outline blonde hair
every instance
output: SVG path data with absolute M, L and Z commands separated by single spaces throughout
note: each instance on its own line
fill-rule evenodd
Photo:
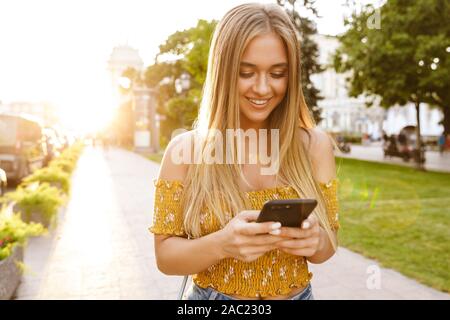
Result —
M 288 15 L 277 4 L 263 4 L 254 3 L 240 5 L 229 11 L 218 24 L 213 35 L 209 56 L 207 73 L 199 115 L 194 125 L 197 133 L 204 137 L 199 153 L 204 153 L 210 143 L 215 143 L 214 138 L 210 136 L 210 129 L 219 130 L 225 136 L 225 129 L 238 129 L 240 121 L 238 87 L 239 67 L 244 50 L 251 40 L 256 36 L 273 32 L 280 36 L 284 43 L 288 58 L 288 87 L 284 99 L 272 112 L 269 119 L 269 129 L 279 129 L 280 152 L 279 175 L 280 180 L 293 187 L 301 197 L 318 199 L 318 205 L 314 212 L 332 240 L 332 235 L 326 212 L 324 199 L 317 181 L 313 178 L 311 163 L 307 152 L 308 147 L 304 145 L 298 131 L 313 128 L 315 124 L 305 102 L 301 86 L 300 65 L 300 46 L 296 30 Z M 250 206 L 242 190 L 237 189 L 239 178 L 246 179 L 235 157 L 231 164 L 208 164 L 202 163 L 190 165 L 188 170 L 183 201 L 185 230 L 193 238 L 201 236 L 201 216 L 204 206 L 216 216 L 222 227 L 236 214 Z

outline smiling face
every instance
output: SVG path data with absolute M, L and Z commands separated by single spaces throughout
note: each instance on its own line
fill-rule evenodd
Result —
M 276 33 L 268 33 L 268 34 L 257 36 L 250 41 L 243 54 L 240 66 L 238 85 L 241 128 L 266 128 L 269 116 L 274 109 L 278 106 L 285 96 L 288 84 L 288 60 L 286 50 L 282 40 Z

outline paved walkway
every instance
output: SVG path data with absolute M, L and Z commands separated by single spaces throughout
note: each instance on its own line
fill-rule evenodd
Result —
M 175 299 L 182 279 L 178 277 L 162 275 L 156 268 L 153 246 L 153 239 L 147 230 L 152 218 L 153 195 L 154 189 L 151 181 L 156 177 L 159 165 L 140 156 L 124 150 L 112 149 L 106 152 L 88 146 L 80 159 L 72 180 L 73 184 L 71 199 L 65 211 L 61 211 L 59 227 L 50 237 L 32 238 L 25 252 L 25 263 L 28 269 L 16 294 L 16 299 Z M 325 264 L 312 266 L 314 292 L 316 299 L 449 299 L 450 295 L 442 293 L 419 284 L 391 270 L 380 269 L 380 289 L 367 289 L 367 283 L 371 266 L 377 266 L 376 262 L 364 258 L 341 247 L 338 254 Z
M 401 159 L 397 157 L 389 158 L 391 157 L 384 158 L 383 150 L 381 145 L 370 145 L 366 146 L 358 145 L 351 145 L 351 152 L 348 154 L 339 153 L 335 155 L 346 158 L 352 158 L 356 159 L 390 163 L 395 164 L 413 167 L 415 166 L 414 162 L 411 159 L 410 162 L 405 162 Z M 426 156 L 425 168 L 428 170 L 450 172 L 450 152 L 448 151 L 441 155 L 439 152 L 433 151 L 426 151 Z
M 32 271 L 24 276 L 24 280 L 18 291 L 18 298 L 57 299 L 167 299 L 175 297 L 180 283 L 180 277 L 165 277 L 156 270 L 153 246 L 153 241 L 147 230 L 152 218 L 152 178 L 157 175 L 158 165 L 132 153 L 116 149 L 110 149 L 107 153 L 88 147 L 80 159 L 73 177 L 72 197 L 53 237 L 33 239 L 25 253 L 25 263 Z

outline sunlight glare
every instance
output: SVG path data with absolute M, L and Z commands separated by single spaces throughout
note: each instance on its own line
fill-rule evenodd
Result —
M 58 104 L 59 108 L 59 117 L 63 125 L 80 133 L 89 133 L 103 129 L 112 119 L 115 111 L 118 106 L 118 102 L 114 97 L 116 96 L 109 90 L 99 90 L 95 94 L 95 90 L 90 92 L 71 99 L 65 99 Z M 97 83 L 96 88 L 101 87 Z

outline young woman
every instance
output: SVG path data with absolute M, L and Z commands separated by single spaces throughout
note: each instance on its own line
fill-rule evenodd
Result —
M 312 299 L 311 274 L 308 270 L 308 263 L 322 263 L 334 255 L 337 245 L 337 233 L 338 227 L 335 167 L 332 142 L 328 135 L 315 128 L 302 93 L 300 78 L 300 44 L 294 27 L 286 13 L 278 5 L 244 4 L 229 11 L 218 24 L 212 40 L 202 102 L 195 129 L 177 136 L 169 143 L 155 184 L 156 188 L 153 224 L 149 230 L 155 234 L 155 249 L 158 268 L 161 272 L 171 275 L 193 275 L 193 285 L 188 292 L 187 299 Z M 288 199 L 292 198 L 314 198 L 319 202 L 315 210 L 299 228 L 282 227 L 277 221 L 261 223 L 255 222 L 264 202 L 274 199 Z M 279 145 L 270 138 L 265 146 L 259 135 L 256 143 L 271 150 L 270 155 L 277 154 L 278 171 L 263 175 L 261 169 L 268 168 L 249 149 L 253 146 L 236 147 L 236 136 L 226 139 L 226 129 L 265 129 L 279 133 Z M 224 141 L 224 147 L 234 146 L 230 158 L 221 163 L 197 160 L 207 158 L 214 146 L 221 148 L 219 142 Z M 176 161 L 180 150 L 194 150 L 189 161 Z M 244 161 L 237 161 L 240 149 L 244 152 Z M 223 133 L 223 140 L 217 138 L 217 132 Z

